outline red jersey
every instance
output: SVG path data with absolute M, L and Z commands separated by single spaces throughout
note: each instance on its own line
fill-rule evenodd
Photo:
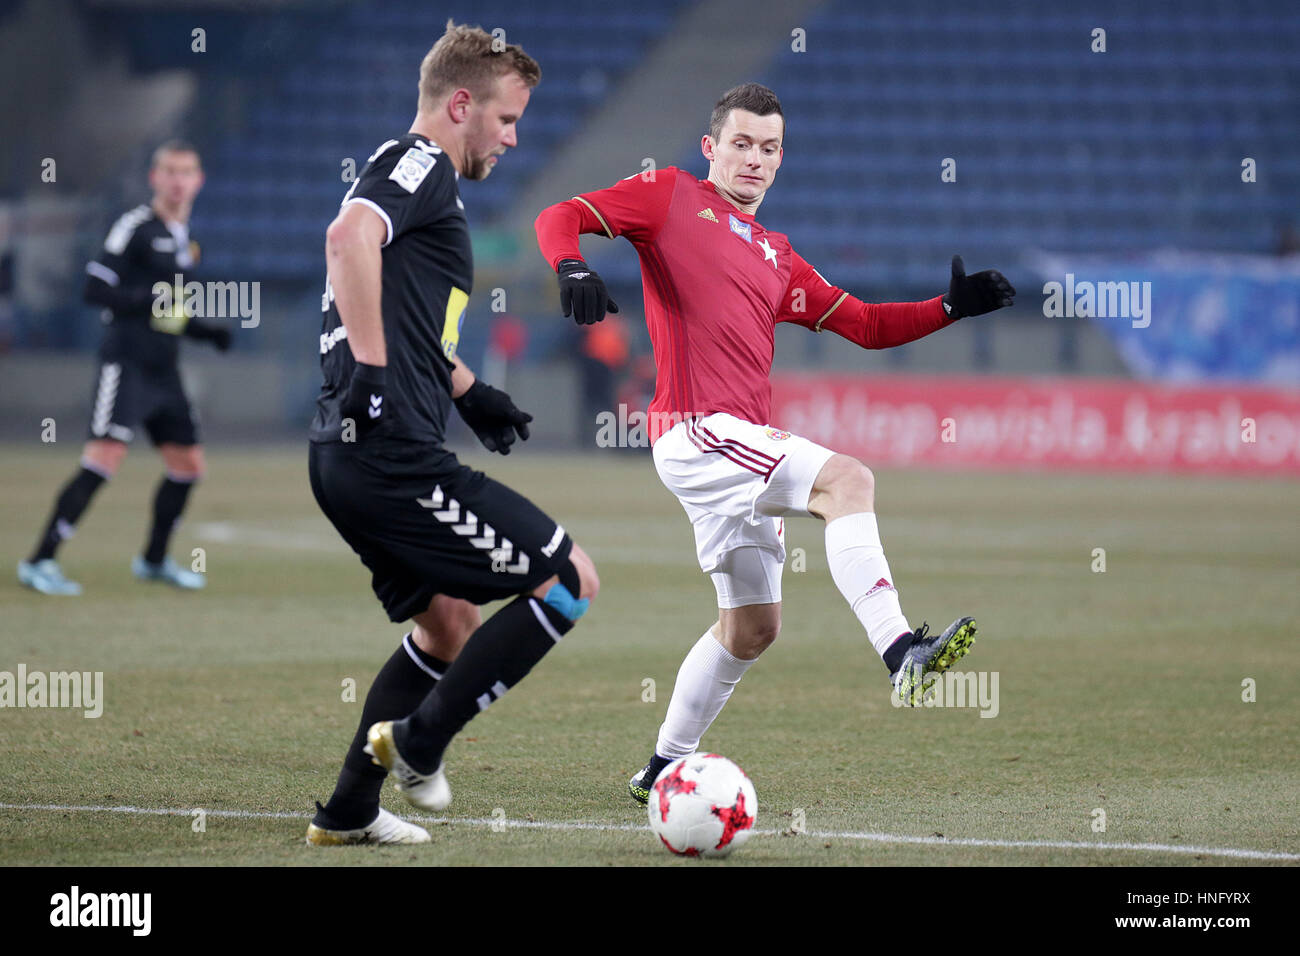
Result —
M 756 424 L 769 423 L 775 324 L 786 320 L 819 332 L 826 327 L 868 348 L 884 348 L 916 339 L 949 323 L 938 297 L 923 303 L 868 305 L 829 283 L 793 250 L 785 234 L 768 230 L 721 195 L 712 184 L 673 167 L 631 176 L 611 187 L 582 195 L 544 210 L 535 223 L 540 247 L 553 268 L 565 258 L 580 258 L 579 232 L 628 237 L 639 254 L 643 278 L 645 313 L 658 371 L 655 395 L 650 404 L 651 440 L 680 418 L 724 412 Z

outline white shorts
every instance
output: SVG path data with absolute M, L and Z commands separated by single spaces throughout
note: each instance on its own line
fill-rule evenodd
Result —
M 785 556 L 783 517 L 809 515 L 807 506 L 817 475 L 834 452 L 799 436 L 772 427 L 756 425 L 722 412 L 679 423 L 654 442 L 653 456 L 660 479 L 679 500 L 693 526 L 700 568 L 713 577 L 721 608 L 780 602 L 780 579 Z

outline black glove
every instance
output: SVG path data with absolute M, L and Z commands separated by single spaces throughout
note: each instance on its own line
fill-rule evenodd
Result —
M 219 351 L 224 352 L 230 348 L 232 337 L 230 330 L 222 326 L 212 325 L 191 317 L 186 323 L 182 333 L 186 336 L 201 341 L 211 342 Z
M 591 325 L 604 319 L 606 312 L 619 313 L 619 307 L 609 295 L 602 279 L 581 259 L 564 259 L 557 265 L 557 273 L 559 277 L 562 313 L 566 316 L 572 315 L 579 325 Z
M 506 455 L 514 442 L 516 431 L 520 440 L 527 440 L 529 436 L 528 422 L 532 421 L 533 416 L 517 408 L 505 392 L 476 379 L 467 391 L 453 400 L 461 416 L 488 450 Z
M 963 260 L 959 254 L 952 257 L 950 287 L 942 301 L 945 312 L 953 319 L 983 314 L 1011 305 L 1016 291 L 998 270 L 986 270 L 970 276 L 965 275 Z
M 340 406 L 340 415 L 343 420 L 351 419 L 354 425 L 355 435 L 358 440 L 383 423 L 385 414 L 384 393 L 386 381 L 386 367 L 356 363 L 354 371 Z

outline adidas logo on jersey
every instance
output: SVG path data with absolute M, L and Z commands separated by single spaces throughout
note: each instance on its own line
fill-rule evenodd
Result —
M 706 207 L 706 208 L 699 212 L 697 216 L 708 221 L 716 223 L 719 221 L 711 208 Z

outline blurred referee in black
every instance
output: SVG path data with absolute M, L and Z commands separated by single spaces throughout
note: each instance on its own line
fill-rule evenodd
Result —
M 85 301 L 102 307 L 106 328 L 100 349 L 89 432 L 78 471 L 61 490 L 33 554 L 17 568 L 20 582 L 45 594 L 80 595 L 82 586 L 66 577 L 54 557 L 61 543 L 71 535 L 95 492 L 115 474 L 137 429 L 142 425 L 161 454 L 166 472 L 155 493 L 152 525 L 142 554 L 133 558 L 132 571 L 140 579 L 159 580 L 184 589 L 203 588 L 205 577 L 167 558 L 168 543 L 193 488 L 205 471 L 195 412 L 182 386 L 178 365 L 179 337 L 184 336 L 211 343 L 223 352 L 230 347 L 231 331 L 187 315 L 179 290 L 163 300 L 154 289 L 157 282 L 170 287 L 198 264 L 199 248 L 189 235 L 188 225 L 193 203 L 204 182 L 198 152 L 186 142 L 168 141 L 154 151 L 149 177 L 153 200 L 124 213 L 111 227 L 100 254 L 86 266 Z
M 313 492 L 322 510 L 371 572 L 373 590 L 393 622 L 413 620 L 413 627 L 374 680 L 332 797 L 307 829 L 308 844 L 427 843 L 429 834 L 379 808 L 381 785 L 390 770 L 408 801 L 423 809 L 442 810 L 452 799 L 441 762 L 448 743 L 464 724 L 521 680 L 587 609 L 599 586 L 593 563 L 556 523 L 519 494 L 462 464 L 442 445 L 452 404 L 488 450 L 507 454 L 516 438 L 527 439 L 529 415 L 519 410 L 505 393 L 478 380 L 456 354 L 473 272 L 470 236 L 458 181 L 484 179 L 516 138 L 516 126 L 541 75 L 537 63 L 516 45 L 496 42 L 484 30 L 450 24 L 420 65 L 418 112 L 409 131 L 386 141 L 372 154 L 326 234 L 327 279 L 320 349 L 324 381 L 310 435 L 309 471 Z M 513 600 L 483 624 L 477 605 L 513 596 Z

